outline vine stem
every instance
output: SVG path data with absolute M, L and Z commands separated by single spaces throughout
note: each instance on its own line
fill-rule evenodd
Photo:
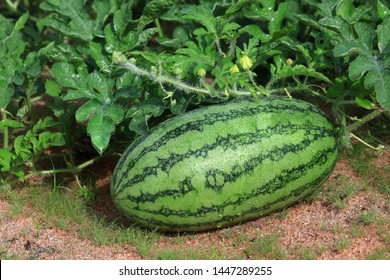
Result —
M 352 133 L 350 133 L 351 137 L 354 138 L 368 147 L 372 149 L 377 151 L 378 153 L 382 154 L 383 151 L 385 147 L 382 145 L 378 145 L 378 147 L 375 147 L 366 142 L 365 141 L 354 134 Z
M 182 81 L 162 74 L 155 71 L 149 71 L 145 69 L 139 67 L 135 64 L 135 60 L 128 59 L 122 54 L 115 51 L 112 58 L 114 64 L 135 74 L 146 77 L 161 84 L 169 84 L 185 92 L 193 92 L 198 93 L 204 95 L 208 95 L 217 94 L 221 96 L 226 96 L 226 91 L 221 91 L 213 90 L 209 88 L 202 88 L 192 85 L 190 85 Z M 269 95 L 281 93 L 282 94 L 286 94 L 286 90 L 290 92 L 298 92 L 307 91 L 320 97 L 324 97 L 306 86 L 304 87 L 290 87 L 274 89 L 263 89 L 257 86 L 256 85 L 256 89 L 259 90 L 259 95 Z M 227 94 L 232 94 L 240 96 L 253 96 L 252 92 L 248 91 L 233 89 L 229 89 Z M 255 84 L 255 82 L 249 73 L 248 73 L 252 83 Z
M 359 127 L 371 120 L 377 117 L 383 113 L 384 111 L 384 109 L 382 108 L 378 108 L 359 120 L 353 123 L 346 128 L 348 132 L 351 132 L 355 130 Z
M 31 178 L 35 176 L 41 176 L 39 175 L 45 176 L 49 176 L 54 175 L 60 173 L 76 173 L 100 160 L 103 156 L 98 156 L 79 165 L 75 166 L 71 168 L 58 169 L 48 170 L 43 170 L 32 172 L 23 177 L 16 180 L 10 182 L 2 186 L 0 186 L 0 190 L 4 189 L 5 190 L 6 190 L 14 184 L 21 181 L 30 179 Z
M 8 143 L 9 136 L 9 132 L 8 127 L 5 123 L 3 135 L 3 149 L 8 149 L 9 141 Z M 5 109 L 1 109 L 2 122 L 3 121 L 5 122 L 7 119 L 7 115 Z

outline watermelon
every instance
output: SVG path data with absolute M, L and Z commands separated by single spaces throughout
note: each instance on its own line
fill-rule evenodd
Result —
M 316 107 L 302 100 L 283 98 L 266 98 L 258 100 L 241 99 L 220 104 L 207 106 L 176 116 L 156 126 L 148 134 L 137 139 L 125 151 L 119 160 L 113 174 L 111 184 L 111 196 L 116 206 L 131 220 L 141 225 L 164 231 L 196 231 L 216 229 L 255 219 L 290 206 L 310 194 L 325 182 L 334 168 L 338 154 L 337 139 L 334 127 L 325 114 Z

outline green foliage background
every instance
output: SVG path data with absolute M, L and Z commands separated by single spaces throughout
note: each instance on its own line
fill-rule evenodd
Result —
M 119 151 L 160 121 L 194 108 L 235 98 L 266 98 L 272 94 L 304 99 L 323 108 L 329 108 L 340 133 L 340 142 L 343 147 L 348 147 L 352 136 L 364 142 L 352 132 L 361 125 L 380 116 L 386 120 L 390 109 L 390 1 L 326 0 L 283 1 L 269 0 L 225 0 L 217 1 L 153 0 L 149 1 L 125 0 L 16 1 L 6 0 L 0 7 L 0 97 L 1 123 L 0 169 L 2 185 L 37 174 L 77 171 L 103 157 Z M 49 159 L 52 163 L 50 170 L 42 170 L 39 163 Z M 380 151 L 386 146 L 372 147 Z

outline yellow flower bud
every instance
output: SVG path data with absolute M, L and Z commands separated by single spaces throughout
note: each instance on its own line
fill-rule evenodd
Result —
M 176 75 L 181 75 L 182 73 L 182 69 L 177 67 L 178 68 L 174 68 L 176 69 L 174 70 Z
M 239 69 L 237 65 L 235 63 L 234 66 L 232 66 L 229 70 L 230 74 L 238 73 L 239 71 Z
M 114 52 L 112 56 L 112 59 L 114 64 L 122 64 L 127 62 L 126 55 L 125 57 L 122 53 L 115 51 Z
M 291 58 L 288 58 L 286 61 L 287 65 L 291 66 L 291 64 L 292 66 L 294 62 L 293 61 Z
M 202 68 L 200 68 L 197 72 L 198 77 L 202 78 L 205 77 L 206 73 L 206 70 Z
M 253 66 L 253 62 L 252 61 L 248 56 L 244 55 L 244 56 L 240 58 L 240 63 L 242 67 L 244 70 L 248 70 Z

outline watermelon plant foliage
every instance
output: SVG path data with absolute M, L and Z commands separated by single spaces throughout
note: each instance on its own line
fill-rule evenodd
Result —
M 256 99 L 279 95 L 306 100 L 318 106 L 330 108 L 343 146 L 348 147 L 356 129 L 366 122 L 378 117 L 387 118 L 390 107 L 390 6 L 388 0 L 283 0 L 227 0 L 201 0 L 197 1 L 179 0 L 99 0 L 87 1 L 26 0 L 0 2 L 0 132 L 1 136 L 0 157 L 1 185 L 8 186 L 18 180 L 41 174 L 53 174 L 59 172 L 76 172 L 103 157 L 119 152 L 161 121 L 201 106 L 243 97 Z M 53 163 L 52 170 L 42 169 L 40 163 L 50 158 Z M 387 147 L 372 147 L 379 150 Z

